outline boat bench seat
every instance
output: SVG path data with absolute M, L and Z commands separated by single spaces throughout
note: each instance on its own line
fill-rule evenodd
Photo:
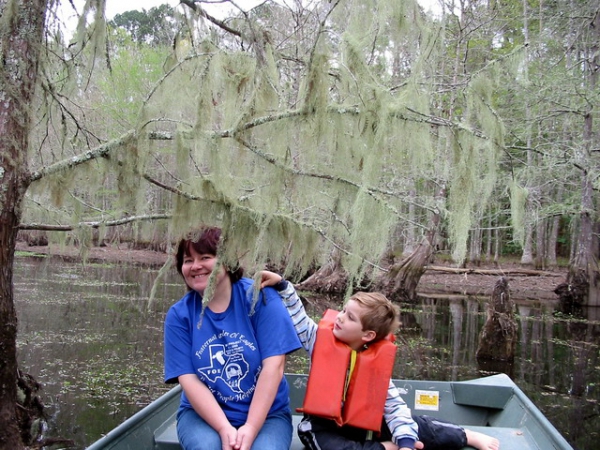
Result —
M 520 449 L 518 450 L 538 449 L 531 437 L 518 428 L 493 428 L 482 426 L 468 426 L 469 429 L 496 437 L 501 443 L 501 447 L 507 449 Z M 155 437 L 156 450 L 181 450 L 177 437 L 175 422 Z M 295 431 L 290 450 L 303 450 L 304 448 L 298 437 Z M 294 430 L 296 430 L 297 426 L 301 419 L 301 415 L 293 415 L 293 422 Z M 471 449 L 471 447 L 466 447 L 466 449 Z

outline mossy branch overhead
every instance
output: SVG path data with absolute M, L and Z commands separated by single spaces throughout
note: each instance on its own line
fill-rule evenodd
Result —
M 71 155 L 33 172 L 31 182 L 53 177 L 61 181 L 54 200 L 72 217 L 71 223 L 100 223 L 120 220 L 119 210 L 133 217 L 172 215 L 167 240 L 202 222 L 235 228 L 237 234 L 225 229 L 234 255 L 242 254 L 256 265 L 280 258 L 296 270 L 325 261 L 333 248 L 343 249 L 343 261 L 352 277 L 377 264 L 387 250 L 394 230 L 409 226 L 426 231 L 434 214 L 450 217 L 451 237 L 460 258 L 475 209 L 483 208 L 490 188 L 503 132 L 497 116 L 492 114 L 489 93 L 495 83 L 484 78 L 491 69 L 482 68 L 475 80 L 462 86 L 465 114 L 448 117 L 432 106 L 433 66 L 439 35 L 423 18 L 415 2 L 345 0 L 295 12 L 273 4 L 220 24 L 205 15 L 224 35 L 197 29 L 186 47 L 179 47 L 139 99 L 139 111 L 127 119 L 136 126 L 92 150 Z M 40 210 L 28 223 L 52 223 L 58 214 Z M 125 71 L 131 62 L 124 59 L 112 59 L 112 72 Z M 438 185 L 449 186 L 446 203 L 437 197 Z M 65 174 L 96 160 L 76 177 Z M 85 188 L 86 184 L 105 186 L 94 193 Z M 42 206 L 43 188 L 32 191 Z M 408 215 L 409 204 L 418 210 L 418 217 Z M 312 245 L 324 235 L 329 245 Z M 297 18 L 303 16 L 303 29 L 298 26 Z M 71 192 L 74 204 L 63 192 Z M 153 232 L 145 226 L 138 232 Z M 454 153 L 439 149 L 454 148 Z

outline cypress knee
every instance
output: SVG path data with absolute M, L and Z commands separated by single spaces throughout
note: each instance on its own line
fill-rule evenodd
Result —
M 476 354 L 477 359 L 501 361 L 512 361 L 515 355 L 518 330 L 514 312 L 514 304 L 510 298 L 508 282 L 506 278 L 502 277 L 495 284 L 491 299 L 488 307 L 486 323 L 480 333 L 478 348 Z

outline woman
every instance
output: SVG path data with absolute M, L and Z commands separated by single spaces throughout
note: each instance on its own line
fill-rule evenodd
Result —
M 288 450 L 292 437 L 292 423 L 289 405 L 289 390 L 283 373 L 285 355 L 301 347 L 293 326 L 277 292 L 269 288 L 262 290 L 257 301 L 253 295 L 253 280 L 243 277 L 243 268 L 217 265 L 217 254 L 221 231 L 217 228 L 203 228 L 194 237 L 180 240 L 176 256 L 177 269 L 190 291 L 169 309 L 165 322 L 165 383 L 179 382 L 183 391 L 177 417 L 177 429 L 180 443 L 185 450 Z M 203 309 L 203 297 L 211 281 L 210 297 Z

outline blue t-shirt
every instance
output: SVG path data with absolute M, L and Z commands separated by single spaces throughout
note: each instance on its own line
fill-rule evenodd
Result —
M 278 293 L 272 288 L 262 289 L 253 308 L 253 283 L 251 279 L 243 278 L 232 285 L 231 301 L 226 311 L 216 314 L 208 308 L 202 309 L 202 297 L 195 291 L 191 291 L 169 309 L 165 322 L 164 343 L 165 383 L 177 382 L 178 376 L 194 373 L 210 390 L 233 426 L 241 426 L 246 422 L 247 414 L 262 366 L 262 360 L 272 356 L 287 354 L 301 347 L 293 325 Z M 289 389 L 284 376 L 279 386 L 277 394 L 269 414 L 289 408 Z M 183 392 L 179 409 L 193 408 Z

